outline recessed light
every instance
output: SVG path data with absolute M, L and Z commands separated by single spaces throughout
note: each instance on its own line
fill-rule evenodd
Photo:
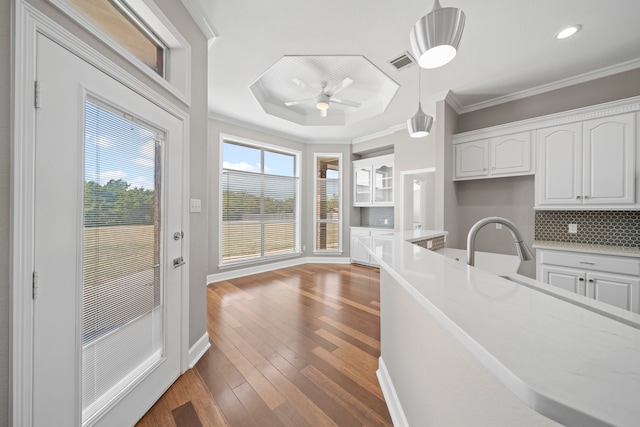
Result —
M 578 24 L 566 28 L 559 32 L 556 37 L 558 39 L 564 39 L 569 37 L 577 33 L 582 27 L 583 26 Z

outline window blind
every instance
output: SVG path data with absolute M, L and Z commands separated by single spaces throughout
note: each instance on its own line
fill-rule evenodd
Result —
M 222 178 L 222 264 L 231 263 L 290 254 L 299 253 L 299 178 L 296 177 L 223 169 Z
M 125 379 L 135 375 L 158 359 L 163 351 L 162 299 L 160 269 L 160 179 L 161 151 L 156 132 L 138 124 L 123 113 L 91 99 L 85 103 L 85 144 L 83 261 L 82 324 L 82 396 L 83 422 L 91 417 L 128 384 Z
M 316 238 L 315 247 L 315 251 L 337 251 L 341 250 L 340 220 L 340 203 L 341 197 L 340 190 L 340 158 L 336 157 L 317 157 L 316 186 L 315 233 Z

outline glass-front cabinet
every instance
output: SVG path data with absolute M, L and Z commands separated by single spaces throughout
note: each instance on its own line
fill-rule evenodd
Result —
M 354 184 L 353 201 L 353 205 L 357 207 L 368 206 L 393 206 L 393 174 L 394 162 L 393 155 L 387 155 L 371 158 L 353 161 Z
M 357 206 L 361 205 L 366 206 L 371 204 L 372 194 L 372 178 L 371 180 L 372 170 L 370 165 L 364 165 L 357 167 L 354 164 L 354 205 Z

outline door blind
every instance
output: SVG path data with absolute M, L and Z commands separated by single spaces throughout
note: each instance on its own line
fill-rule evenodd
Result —
M 160 261 L 161 241 L 160 181 L 161 149 L 156 131 L 138 123 L 135 119 L 97 101 L 90 100 L 85 103 L 85 145 L 82 322 L 82 395 L 83 423 L 91 418 L 143 371 L 160 358 L 163 351 L 162 295 Z

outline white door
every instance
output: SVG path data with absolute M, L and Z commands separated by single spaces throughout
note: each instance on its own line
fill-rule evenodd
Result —
M 584 272 L 567 268 L 542 265 L 541 270 L 543 282 L 581 295 L 585 295 L 585 276 Z
M 42 35 L 37 36 L 37 78 L 41 86 L 41 105 L 36 114 L 35 193 L 35 267 L 38 277 L 38 288 L 34 301 L 33 426 L 74 426 L 85 425 L 122 426 L 134 424 L 180 374 L 181 267 L 173 268 L 169 261 L 182 255 L 182 241 L 170 237 L 182 230 L 182 121 L 145 99 Z M 136 197 L 146 198 L 146 203 L 138 206 Z M 96 188 L 101 197 L 90 196 Z
M 358 262 L 368 264 L 370 263 L 370 256 L 367 250 L 371 245 L 371 239 L 369 230 L 351 229 L 351 258 L 352 262 Z
M 538 130 L 538 156 L 539 166 L 536 170 L 536 189 L 538 200 L 537 205 L 582 205 L 582 125 L 578 123 L 571 124 L 542 129 Z
M 591 120 L 584 123 L 584 192 L 584 204 L 600 205 L 605 204 L 635 204 L 635 117 L 634 113 L 606 118 Z
M 481 140 L 458 144 L 454 145 L 455 167 L 455 178 L 460 178 L 484 176 L 488 175 L 488 165 L 489 157 L 488 140 Z
M 511 174 L 522 173 L 531 171 L 531 132 L 524 132 L 516 134 L 490 139 L 490 144 L 491 166 L 490 175 L 495 176 L 505 174 Z
M 640 311 L 640 278 L 600 273 L 587 273 L 587 296 L 606 303 L 637 313 Z

